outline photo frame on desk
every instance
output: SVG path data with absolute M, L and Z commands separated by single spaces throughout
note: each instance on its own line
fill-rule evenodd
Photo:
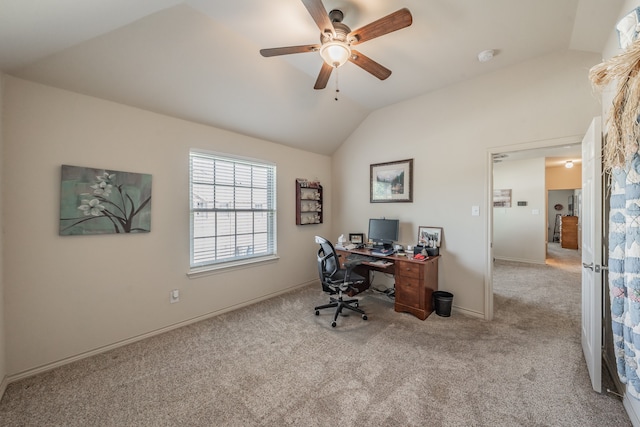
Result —
M 435 243 L 435 247 L 440 247 L 442 238 L 442 227 L 419 226 L 418 239 L 418 245 L 427 246 L 429 241 L 433 241 Z
M 349 240 L 352 244 L 361 245 L 359 244 L 364 244 L 364 234 L 362 233 L 350 233 L 349 236 Z
M 404 160 L 375 164 L 370 165 L 370 203 L 399 202 L 413 202 L 413 190 L 412 186 L 413 176 L 413 158 Z

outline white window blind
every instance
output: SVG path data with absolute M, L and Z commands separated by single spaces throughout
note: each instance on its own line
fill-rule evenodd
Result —
M 276 251 L 276 168 L 273 164 L 253 160 L 223 156 L 211 153 L 190 151 L 191 256 L 191 268 L 275 255 Z

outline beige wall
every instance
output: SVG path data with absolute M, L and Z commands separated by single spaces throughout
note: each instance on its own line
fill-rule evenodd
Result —
M 537 158 L 524 160 L 511 161 L 494 164 L 493 173 L 493 189 L 512 189 L 512 200 L 511 207 L 493 207 L 493 243 L 494 257 L 498 259 L 541 264 L 545 264 L 546 249 L 545 245 L 546 237 L 546 195 L 544 188 L 545 158 Z M 526 201 L 528 206 L 517 206 L 518 201 Z
M 546 190 L 553 190 L 576 189 L 582 188 L 582 172 L 581 163 L 575 163 L 573 168 L 568 169 L 563 166 L 546 167 L 545 181 L 546 179 Z
M 333 156 L 334 181 L 346 184 L 336 186 L 333 202 L 334 234 L 365 231 L 367 217 L 398 217 L 402 222 L 401 243 L 414 243 L 418 226 L 423 225 L 443 227 L 443 255 L 439 265 L 439 287 L 454 294 L 454 307 L 484 317 L 489 235 L 488 212 L 491 166 L 489 151 L 509 146 L 513 150 L 520 146 L 527 149 L 531 143 L 567 137 L 580 141 L 593 117 L 599 113 L 599 107 L 587 77 L 587 70 L 600 60 L 600 55 L 570 51 L 538 58 L 379 110 L 370 115 Z M 415 158 L 414 203 L 369 204 L 369 164 Z M 471 216 L 471 207 L 480 206 L 480 216 Z
M 295 178 L 319 179 L 330 196 L 332 189 L 330 158 L 94 98 L 68 92 L 6 76 L 4 96 L 4 159 L 11 159 L 4 164 L 5 265 L 4 276 L 7 363 L 6 371 L 13 379 L 131 340 L 209 315 L 232 309 L 317 280 L 314 234 L 330 235 L 331 215 L 325 215 L 325 224 L 317 226 L 295 226 Z M 188 152 L 191 147 L 263 159 L 277 163 L 278 219 L 278 261 L 192 279 L 186 277 L 189 266 Z M 60 169 L 62 164 L 153 174 L 152 229 L 150 233 L 132 235 L 58 236 Z M 169 304 L 169 296 L 171 289 L 180 289 L 180 303 Z M 331 210 L 330 198 L 325 206 Z

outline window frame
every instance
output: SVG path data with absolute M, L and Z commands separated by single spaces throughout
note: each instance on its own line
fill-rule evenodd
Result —
M 189 242 L 190 249 L 189 260 L 190 269 L 188 276 L 193 277 L 223 269 L 234 268 L 246 266 L 278 259 L 277 250 L 277 168 L 275 163 L 269 161 L 230 154 L 191 148 L 189 152 Z M 215 241 L 221 237 L 218 233 L 218 215 L 228 213 L 232 215 L 234 232 L 225 236 L 234 240 L 235 250 L 235 255 L 218 257 L 218 248 L 213 249 L 214 255 L 212 259 L 196 262 L 196 241 L 200 239 L 211 238 Z M 255 242 L 256 235 L 265 234 L 254 229 L 249 233 L 238 233 L 238 213 L 243 214 L 252 213 L 251 226 L 255 227 L 256 223 L 255 213 L 266 213 L 266 251 L 258 253 L 250 253 L 238 254 L 238 236 L 251 236 L 251 241 Z M 194 158 L 199 158 L 212 161 L 213 174 L 215 174 L 215 167 L 230 163 L 233 167 L 232 177 L 222 175 L 219 177 L 233 180 L 232 184 L 216 181 L 217 177 L 212 177 L 210 182 L 194 180 Z M 261 209 L 254 206 L 254 196 L 256 191 L 262 188 L 255 185 L 255 168 L 264 168 L 266 173 L 266 190 L 267 207 Z M 196 216 L 200 213 L 213 213 L 215 217 L 212 222 L 215 230 L 210 236 L 196 236 Z M 213 207 L 199 208 L 195 206 L 194 199 L 197 194 L 193 189 L 197 186 L 211 186 L 213 197 Z M 224 188 L 232 190 L 233 208 L 219 208 L 215 203 L 217 191 Z M 249 185 L 237 182 L 238 166 L 250 166 L 251 181 Z M 250 193 L 251 207 L 238 208 L 238 189 Z

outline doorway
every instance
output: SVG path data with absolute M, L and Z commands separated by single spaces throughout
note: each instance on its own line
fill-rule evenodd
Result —
M 576 189 L 569 189 L 565 190 L 548 190 L 547 195 L 547 242 L 552 243 L 560 243 L 561 237 L 561 218 L 564 216 L 573 215 L 578 216 L 575 207 L 575 201 Z
M 519 220 L 525 221 L 524 225 L 516 227 L 516 231 L 521 231 L 532 233 L 524 238 L 510 234 L 510 238 L 515 241 L 530 243 L 517 246 L 521 252 L 514 261 L 534 262 L 541 264 L 545 264 L 547 249 L 547 233 L 548 227 L 546 218 L 547 202 L 545 170 L 547 161 L 553 161 L 562 164 L 568 160 L 580 160 L 582 151 L 582 135 L 567 137 L 501 147 L 495 147 L 487 150 L 488 178 L 488 194 L 487 206 L 489 207 L 487 216 L 488 244 L 486 263 L 487 280 L 485 286 L 485 320 L 492 320 L 494 312 L 493 293 L 493 268 L 496 257 L 495 248 L 501 242 L 496 240 L 494 221 L 494 202 L 493 197 L 494 189 L 502 189 L 494 185 L 494 166 L 515 160 L 532 159 L 541 159 L 542 165 L 538 167 L 538 172 L 530 182 L 539 183 L 539 190 L 535 190 L 535 196 L 530 200 L 521 199 L 517 192 L 513 197 L 514 208 L 509 207 L 511 213 L 516 213 L 515 208 L 521 209 Z M 522 253 L 523 248 L 528 250 Z M 513 252 L 507 251 L 511 256 Z
M 494 228 L 493 190 L 499 188 L 494 185 L 494 164 L 507 161 L 511 158 L 534 158 L 539 157 L 546 158 L 550 152 L 555 158 L 561 148 L 573 145 L 581 148 L 581 138 L 576 137 L 573 142 L 564 140 L 555 144 L 551 140 L 532 144 L 534 146 L 522 149 L 513 146 L 511 150 L 504 148 L 500 150 L 490 150 L 488 158 L 489 166 L 489 213 L 488 217 L 489 239 L 489 246 L 487 262 L 488 284 L 486 291 L 487 302 L 484 306 L 490 308 L 485 317 L 488 321 L 493 318 L 493 272 L 496 259 L 494 255 L 495 239 Z M 602 353 L 603 357 L 603 390 L 624 390 L 617 376 L 613 346 L 610 311 L 607 309 L 610 305 L 608 292 L 604 291 L 604 296 Z M 543 232 L 544 238 L 545 262 L 560 262 L 582 268 L 581 264 L 580 251 L 564 252 L 559 242 L 554 241 L 554 231 L 555 215 L 553 220 L 549 219 L 545 221 L 548 225 Z M 547 191 L 546 206 L 547 212 L 555 209 L 555 204 L 561 204 L 562 208 L 559 213 L 579 215 L 581 210 L 581 202 L 580 191 L 577 187 L 570 189 L 555 189 Z M 603 236 L 608 236 L 608 227 L 609 195 L 607 190 L 609 186 L 609 177 L 603 173 L 602 194 L 603 211 L 602 216 L 602 226 Z M 605 259 L 608 253 L 608 245 L 607 238 L 602 238 L 602 253 Z M 605 274 L 604 289 L 608 289 L 607 276 Z M 572 213 L 570 210 L 570 196 L 574 205 Z M 577 281 L 576 286 L 580 288 L 581 282 Z M 541 178 L 541 186 L 546 185 Z M 602 266 L 607 264 L 603 258 Z

